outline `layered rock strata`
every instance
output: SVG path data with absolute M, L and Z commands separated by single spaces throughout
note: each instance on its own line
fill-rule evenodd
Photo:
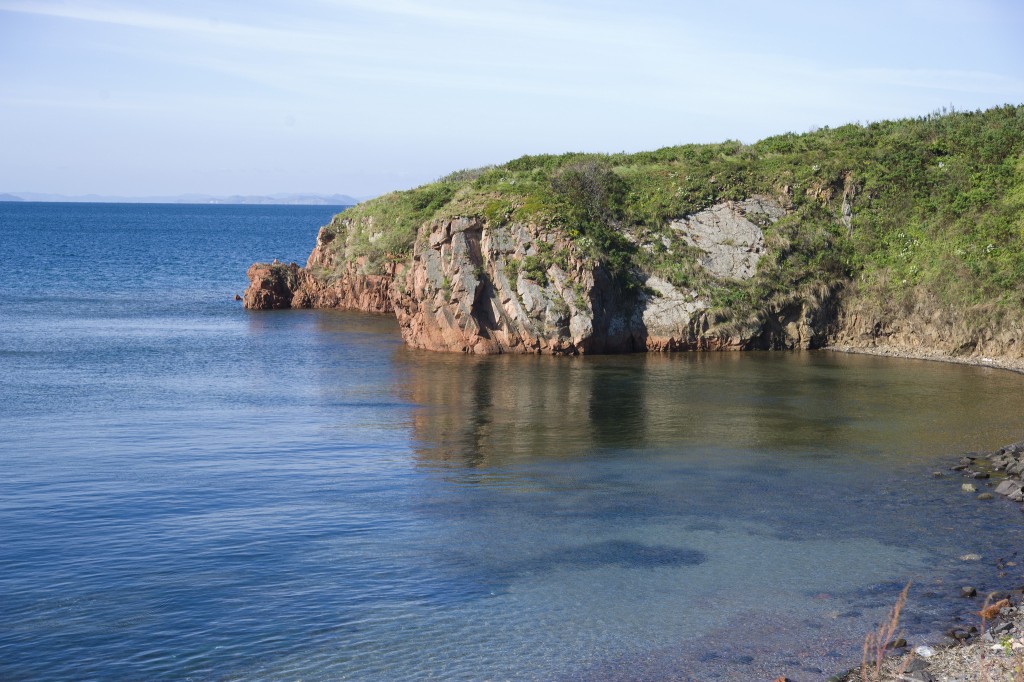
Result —
M 249 271 L 250 284 L 244 299 L 247 308 L 344 308 L 375 312 L 395 312 L 405 341 L 414 348 L 472 353 L 529 353 L 566 354 L 813 347 L 824 343 L 828 300 L 801 301 L 766 315 L 759 325 L 744 331 L 723 332 L 713 325 L 708 294 L 697 289 L 681 288 L 654 274 L 637 272 L 633 286 L 626 286 L 566 235 L 541 225 L 519 223 L 494 225 L 478 217 L 458 217 L 422 224 L 406 262 L 372 265 L 363 258 L 347 257 L 356 233 L 343 223 L 319 230 L 316 246 L 303 269 L 294 264 L 254 264 Z M 742 280 L 751 278 L 766 247 L 762 227 L 784 217 L 785 210 L 771 199 L 755 198 L 739 202 L 726 202 L 669 224 L 677 240 L 703 254 L 699 263 L 715 277 Z

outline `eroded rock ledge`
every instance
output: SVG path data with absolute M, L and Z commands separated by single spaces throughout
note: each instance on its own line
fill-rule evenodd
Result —
M 1024 373 L 1024 320 L 1003 315 L 992 309 L 979 311 L 978 319 L 966 319 L 932 296 L 914 292 L 901 301 L 891 303 L 891 310 L 881 305 L 875 300 L 861 296 L 853 287 L 839 310 L 835 333 L 828 344 L 837 350 L 889 356 L 951 361 L 1000 367 Z

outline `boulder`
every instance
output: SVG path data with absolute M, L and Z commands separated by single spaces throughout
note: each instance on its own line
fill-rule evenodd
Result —
M 1024 486 L 1021 482 L 1013 479 L 1005 479 L 999 483 L 995 489 L 995 493 L 1006 496 L 1010 496 L 1014 494 L 1019 494 Z

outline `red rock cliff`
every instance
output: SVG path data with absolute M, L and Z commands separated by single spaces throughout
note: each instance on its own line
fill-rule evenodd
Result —
M 316 245 L 303 269 L 296 264 L 258 263 L 251 266 L 247 272 L 250 283 L 243 296 L 244 306 L 250 309 L 310 308 L 333 308 L 357 310 L 367 312 L 391 313 L 394 309 L 391 298 L 391 285 L 401 266 L 386 264 L 378 274 L 366 274 L 366 262 L 362 259 L 338 263 L 335 253 L 329 246 L 335 235 L 321 227 Z
M 405 263 L 372 262 L 345 254 L 358 253 L 359 240 L 375 234 L 372 220 L 358 229 L 342 219 L 321 230 L 306 266 L 258 263 L 249 269 L 250 284 L 244 299 L 247 308 L 342 308 L 396 314 L 405 342 L 414 348 L 471 353 L 529 353 L 564 354 L 811 347 L 822 343 L 820 306 L 816 301 L 768 316 L 759 326 L 726 333 L 713 327 L 707 292 L 678 287 L 652 274 L 636 273 L 642 286 L 628 288 L 613 279 L 603 266 L 564 233 L 541 225 L 520 223 L 493 225 L 479 217 L 455 217 L 422 224 Z M 697 245 L 707 256 L 702 265 L 716 276 L 740 279 L 752 277 L 763 249 L 763 233 L 753 221 L 776 221 L 786 212 L 772 200 L 756 198 L 741 202 L 727 202 L 672 223 L 673 237 L 679 244 Z

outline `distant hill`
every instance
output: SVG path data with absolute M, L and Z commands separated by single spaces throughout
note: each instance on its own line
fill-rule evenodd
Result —
M 117 203 L 161 203 L 184 204 L 231 204 L 254 205 L 320 205 L 351 206 L 359 203 L 360 199 L 348 195 L 336 194 L 325 195 L 315 194 L 294 194 L 212 196 L 201 194 L 186 194 L 171 196 L 155 196 L 133 197 L 91 194 L 85 195 L 68 195 L 27 192 L 0 194 L 0 201 L 74 202 Z

